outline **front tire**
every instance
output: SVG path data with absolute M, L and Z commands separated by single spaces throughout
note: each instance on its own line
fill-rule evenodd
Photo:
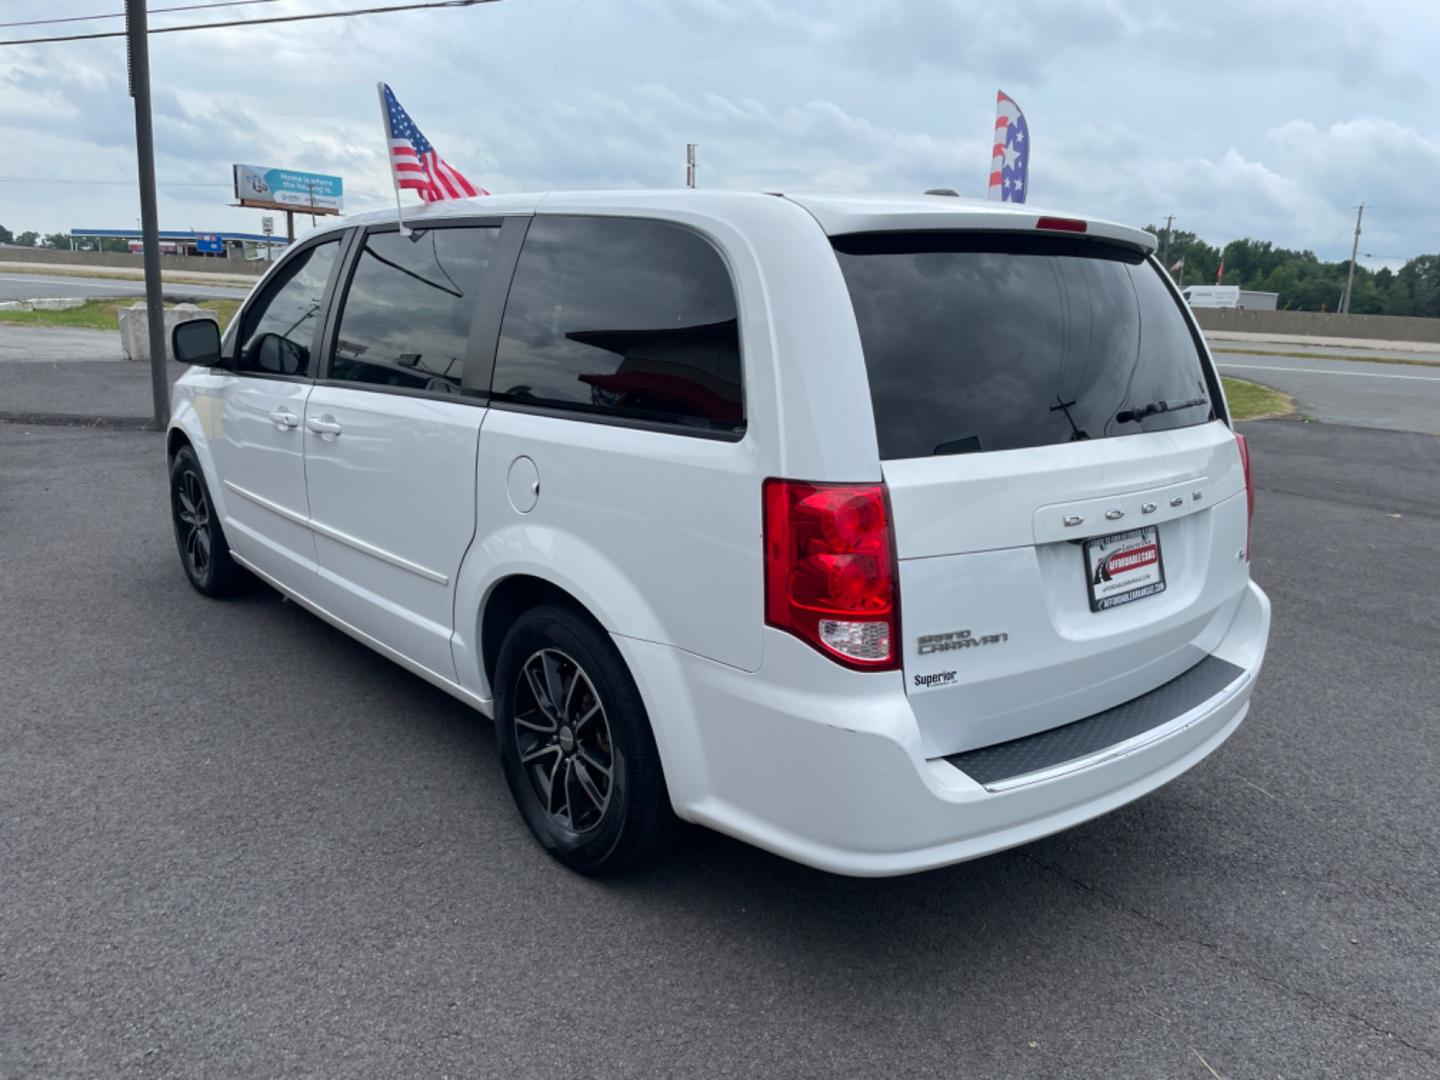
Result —
M 506 777 L 522 816 L 542 847 L 571 869 L 592 876 L 614 875 L 639 868 L 658 857 L 671 833 L 675 822 L 650 724 L 634 680 L 608 636 L 590 621 L 565 608 L 546 605 L 524 613 L 510 628 L 501 647 L 496 668 L 496 714 L 499 747 Z
M 213 599 L 238 593 L 248 583 L 245 571 L 233 560 L 198 459 L 190 446 L 183 446 L 174 456 L 170 469 L 172 519 L 178 551 L 188 579 L 196 590 Z

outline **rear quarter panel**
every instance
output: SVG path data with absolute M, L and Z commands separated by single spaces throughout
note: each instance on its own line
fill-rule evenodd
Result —
M 863 359 L 845 284 L 827 238 L 810 214 L 786 200 L 758 195 L 729 205 L 724 215 L 695 209 L 695 202 L 660 195 L 643 207 L 618 208 L 599 196 L 551 196 L 540 212 L 660 219 L 688 226 L 708 238 L 725 258 L 737 295 L 747 431 L 738 443 L 492 407 L 480 437 L 476 539 L 462 569 L 457 604 L 455 653 L 461 681 L 482 696 L 491 695 L 479 660 L 478 625 L 485 598 L 503 577 L 525 572 L 551 582 L 574 594 L 611 633 L 674 647 L 750 672 L 762 667 L 764 634 L 761 487 L 765 477 L 879 481 L 880 469 Z M 522 515 L 506 495 L 509 468 L 522 455 L 532 458 L 539 473 L 540 493 L 535 509 Z

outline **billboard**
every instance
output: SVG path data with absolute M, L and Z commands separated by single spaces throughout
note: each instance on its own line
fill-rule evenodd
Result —
M 343 190 L 341 177 L 276 168 L 237 164 L 233 166 L 235 194 L 240 206 L 321 214 L 341 214 L 343 207 Z

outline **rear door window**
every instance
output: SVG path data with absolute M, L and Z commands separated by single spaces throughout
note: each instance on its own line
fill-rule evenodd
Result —
M 674 224 L 643 219 L 537 216 L 529 228 L 514 276 L 502 324 L 492 385 L 494 402 L 552 407 L 607 418 L 622 418 L 732 434 L 744 429 L 736 298 L 728 270 L 718 251 L 701 235 Z
M 1163 430 L 1203 423 L 1214 418 L 1213 395 L 1194 336 L 1155 264 L 1131 249 L 1098 241 L 991 234 L 860 234 L 835 238 L 834 245 L 849 290 L 863 345 L 881 456 L 890 459 L 1014 449 Z

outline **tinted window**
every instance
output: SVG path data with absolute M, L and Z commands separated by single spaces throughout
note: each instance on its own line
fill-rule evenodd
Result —
M 736 300 L 728 272 L 718 252 L 702 237 L 674 224 L 628 219 L 537 217 L 530 226 L 513 280 L 501 330 L 493 387 L 500 400 L 533 403 L 731 431 L 738 430 L 743 420 Z
M 328 378 L 380 385 L 459 393 L 471 321 L 476 308 L 477 290 L 496 248 L 499 228 L 435 228 L 405 236 L 397 232 L 370 234 L 360 254 L 343 306 Z
M 1195 425 L 1213 418 L 1208 387 L 1196 343 L 1158 269 L 1134 251 L 1098 242 L 1021 237 L 896 234 L 837 238 L 837 253 L 851 296 L 864 351 L 882 457 L 889 459 L 1020 448 Z
M 291 375 L 312 375 L 311 354 L 315 332 L 321 318 L 326 287 L 340 248 L 338 238 L 314 246 L 291 257 L 275 270 L 275 279 L 268 284 L 264 293 L 246 310 L 239 338 L 240 344 L 236 365 L 236 370 Z

